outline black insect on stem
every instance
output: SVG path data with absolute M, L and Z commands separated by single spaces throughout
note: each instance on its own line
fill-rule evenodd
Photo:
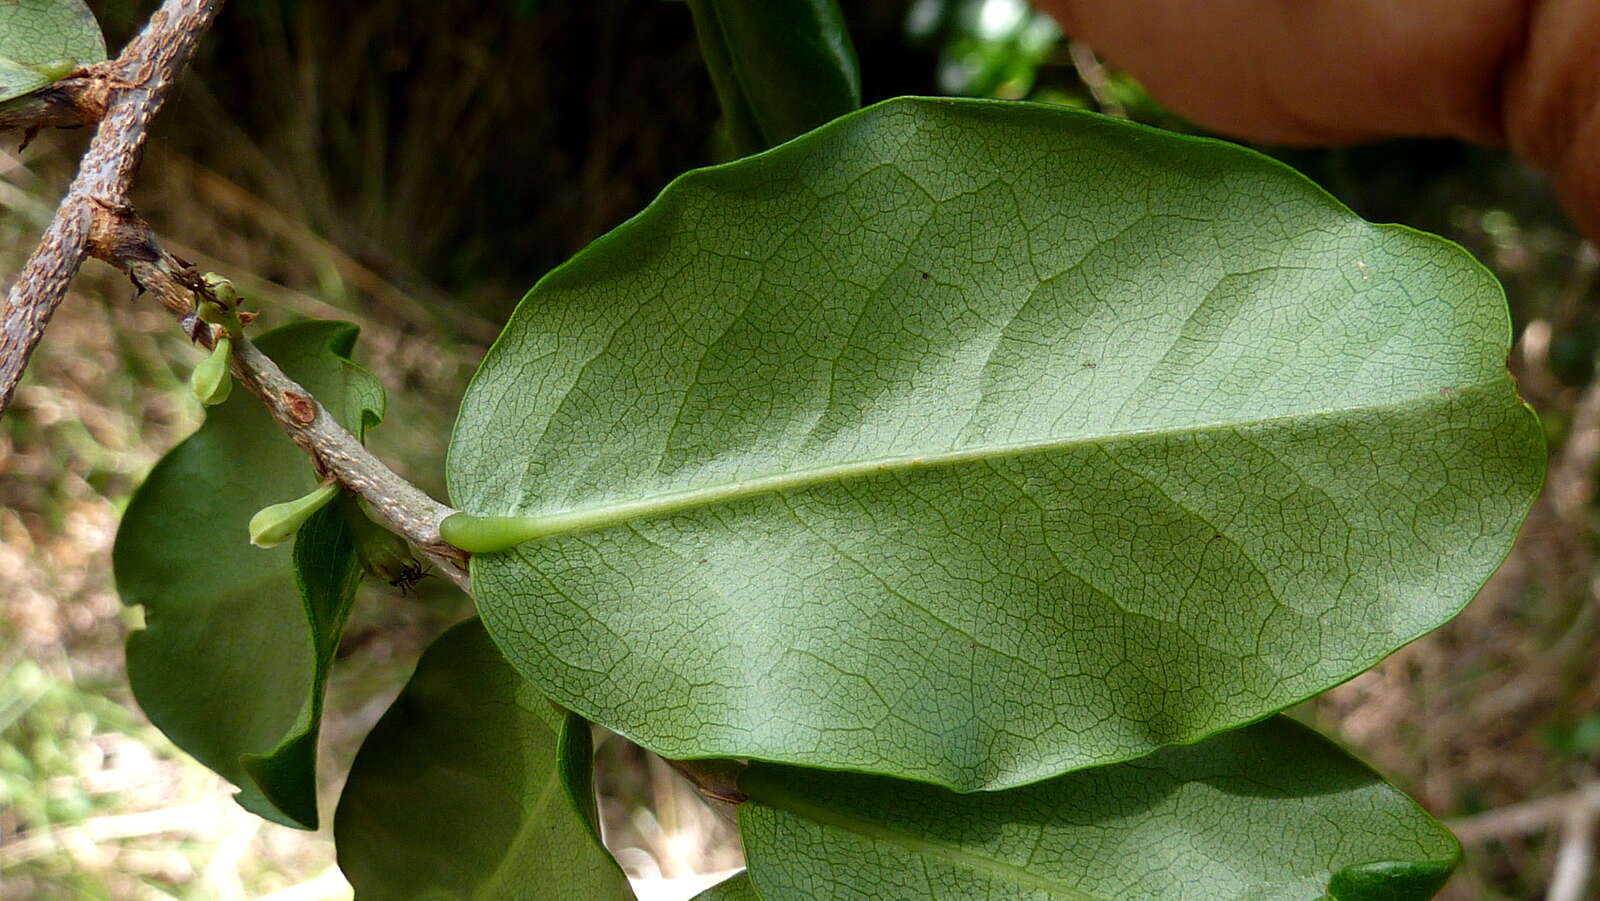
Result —
M 423 579 L 432 576 L 419 564 L 414 562 L 405 566 L 388 584 L 398 589 L 402 597 L 407 596 L 417 583 Z

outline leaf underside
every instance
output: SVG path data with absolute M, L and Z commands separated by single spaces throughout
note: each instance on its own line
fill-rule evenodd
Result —
M 1366 224 L 1295 172 L 1247 150 L 1061 109 L 979 101 L 897 99 L 859 112 L 757 157 L 683 176 L 644 212 L 544 278 L 517 310 L 466 394 L 449 455 L 450 494 L 465 512 L 526 517 L 544 537 L 472 560 L 473 585 L 485 625 L 514 665 L 553 700 L 668 757 L 740 757 L 898 776 L 964 790 L 1005 788 L 1143 755 L 1248 723 L 1345 680 L 1456 614 L 1503 558 L 1542 481 L 1542 433 L 1503 368 L 1511 331 L 1503 295 L 1491 276 L 1455 245 L 1404 228 Z
M 540 899 L 546 901 L 599 901 L 634 898 L 625 876 L 600 844 L 590 766 L 591 753 L 586 722 L 555 709 L 506 663 L 475 619 L 452 628 L 429 648 L 403 692 L 369 735 L 355 760 L 334 821 L 339 866 L 362 899 Z
M 1076 773 L 1007 792 L 964 794 L 876 777 L 757 765 L 740 782 L 753 799 L 738 814 L 752 882 L 766 901 L 819 898 L 924 901 L 1158 899 L 1261 899 L 1320 899 L 1331 882 L 1348 890 L 1333 896 L 1344 901 L 1408 901 L 1432 898 L 1460 857 L 1455 837 L 1403 795 L 1312 731 L 1280 717 L 1190 746 L 1164 749 L 1143 760 Z
M 0 4 L 0 103 L 46 86 L 79 66 L 103 61 L 107 57 L 104 40 L 93 14 L 82 0 L 11 0 Z
M 295 544 L 266 550 L 249 544 L 248 521 L 258 508 L 306 493 L 318 482 L 306 458 L 248 392 L 241 391 L 208 411 L 204 425 L 159 462 L 130 502 L 119 529 L 112 561 L 123 604 L 143 606 L 146 628 L 128 636 L 127 667 L 134 694 L 146 714 L 173 742 L 241 789 L 237 798 L 244 807 L 284 825 L 316 828 L 315 755 L 324 684 L 360 575 L 346 523 L 336 502 L 323 509 L 303 526 Z M 357 435 L 383 415 L 383 389 L 370 374 L 347 358 L 358 330 L 343 322 L 301 322 L 261 335 L 257 345 Z

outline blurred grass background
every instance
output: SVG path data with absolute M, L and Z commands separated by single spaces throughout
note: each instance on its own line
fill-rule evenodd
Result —
M 517 299 L 545 271 L 642 207 L 674 174 L 717 158 L 716 105 L 682 4 L 650 1 L 327 4 L 302 0 L 230 0 L 193 71 L 158 122 L 134 200 L 176 253 L 233 277 L 271 326 L 302 316 L 349 318 L 364 327 L 358 354 L 388 386 L 391 424 L 371 436 L 378 453 L 436 495 L 455 404 L 478 358 Z M 77 279 L 0 428 L 0 898 L 346 899 L 328 837 L 265 824 L 231 804 L 228 787 L 172 748 L 137 712 L 122 676 L 121 646 L 130 622 L 112 587 L 108 557 L 121 506 L 155 460 L 199 423 L 183 380 L 200 355 L 114 271 L 92 262 Z M 1543 180 L 1502 152 L 1421 140 L 1330 151 L 1273 151 L 1370 219 L 1405 222 L 1458 240 L 1498 273 L 1510 296 L 1519 337 L 1509 364 L 1551 436 L 1550 483 L 1509 562 L 1459 620 L 1297 712 L 1345 742 L 1469 838 L 1466 859 L 1446 898 L 1542 898 L 1556 869 L 1563 821 L 1511 822 L 1502 813 L 1520 802 L 1561 796 L 1600 779 L 1600 569 L 1596 568 L 1595 464 L 1600 452 L 1598 257 L 1575 236 Z M 1019 0 L 885 0 L 847 5 L 869 101 L 908 92 L 1043 99 L 1195 132 Z M 335 668 L 324 736 L 325 809 L 332 809 L 341 773 L 431 637 L 471 608 L 435 578 L 404 599 L 385 586 L 364 588 Z M 734 835 L 657 762 L 615 737 L 600 743 L 600 785 L 609 841 L 632 876 L 652 880 L 692 877 L 738 865 Z M 15 273 L 50 216 L 88 135 L 56 131 L 18 155 L 13 141 L 0 148 L 0 272 Z M 115 48 L 142 23 L 153 2 L 92 1 Z

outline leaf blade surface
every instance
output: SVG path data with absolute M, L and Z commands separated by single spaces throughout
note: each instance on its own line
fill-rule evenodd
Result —
M 1357 898 L 1426 899 L 1439 889 L 1459 858 L 1459 846 L 1449 832 L 1378 776 L 1305 727 L 1280 717 L 1194 745 L 1164 749 L 1143 760 L 1076 773 L 1006 792 L 959 795 L 941 789 L 886 779 L 757 764 L 740 782 L 753 799 L 739 811 L 750 879 L 766 899 L 1032 899 L 1036 901 L 1095 901 L 1134 897 L 1153 899 L 1316 899 L 1351 869 L 1373 874 Z
M 592 783 L 587 723 L 556 710 L 506 663 L 475 619 L 452 628 L 428 648 L 409 684 L 362 745 L 335 817 L 339 865 L 362 898 L 517 898 L 586 901 L 634 898 L 626 878 L 599 842 Z
M 128 636 L 127 667 L 135 696 L 151 721 L 180 747 L 240 788 L 239 802 L 252 811 L 286 825 L 316 828 L 315 748 L 325 679 L 359 578 L 352 546 L 338 503 L 328 505 L 301 528 L 313 533 L 276 549 L 255 548 L 248 540 L 248 521 L 256 509 L 309 491 L 317 482 L 309 462 L 247 391 L 209 409 L 203 426 L 162 458 L 132 499 L 119 527 L 112 560 L 122 603 L 143 608 L 147 627 Z M 358 331 L 346 322 L 301 322 L 261 335 L 258 345 L 358 435 L 382 414 L 382 388 L 370 374 L 347 358 Z
M 517 667 L 557 701 L 667 757 L 744 757 L 894 775 L 966 790 L 1004 788 L 1133 757 L 1250 722 L 1346 679 L 1455 614 L 1504 556 L 1542 478 L 1542 436 L 1504 371 L 1510 324 L 1499 286 L 1459 248 L 1418 232 L 1362 222 L 1295 172 L 1239 148 L 1032 105 L 908 99 L 877 105 L 750 160 L 685 175 L 643 213 L 540 281 L 489 353 L 464 401 L 448 464 L 452 498 L 471 514 L 516 517 L 535 540 L 473 558 L 473 581 L 485 624 Z

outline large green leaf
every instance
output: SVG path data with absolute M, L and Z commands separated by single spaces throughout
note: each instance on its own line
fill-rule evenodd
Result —
M 597 901 L 634 898 L 624 874 L 600 844 L 590 770 L 591 753 L 586 722 L 558 711 L 504 661 L 476 619 L 453 627 L 427 650 L 407 687 L 369 735 L 355 761 L 334 820 L 339 865 L 360 898 Z
M 123 603 L 143 606 L 146 628 L 128 637 L 127 666 L 134 693 L 145 713 L 176 744 L 239 787 L 238 802 L 258 814 L 286 825 L 316 828 L 315 751 L 325 680 L 360 576 L 345 515 L 337 503 L 323 509 L 304 525 L 294 545 L 267 550 L 250 545 L 247 524 L 256 509 L 305 493 L 317 483 L 310 462 L 248 392 L 236 391 L 224 404 L 209 408 L 204 425 L 159 462 L 131 501 L 119 529 L 112 562 Z M 262 335 L 258 346 L 358 435 L 382 415 L 382 385 L 348 358 L 358 330 L 343 322 L 301 322 Z
M 77 67 L 107 59 L 104 41 L 94 16 L 82 0 L 0 0 L 0 102 L 42 88 L 62 77 Z
M 1542 481 L 1542 432 L 1503 368 L 1511 331 L 1502 291 L 1459 247 L 1409 229 L 1365 223 L 1293 171 L 1250 151 L 1061 109 L 998 102 L 904 99 L 877 105 L 752 159 L 684 175 L 644 212 L 545 277 L 519 307 L 466 393 L 449 456 L 450 491 L 462 510 L 513 519 L 447 521 L 449 535 L 481 551 L 471 569 L 483 621 L 513 663 L 554 700 L 668 757 L 742 757 L 893 775 L 964 789 L 998 789 L 1134 757 L 1251 722 L 1348 678 L 1457 613 L 1503 558 Z
M 739 154 L 753 153 L 783 142 L 857 108 L 861 98 L 858 62 L 837 0 L 688 0 L 702 51 L 722 108 L 731 143 Z
M 876 901 L 1166 899 L 1177 901 L 1317 899 L 1334 883 L 1336 901 L 1409 901 L 1433 897 L 1460 857 L 1455 838 L 1397 790 L 1325 740 L 1285 718 L 1274 719 L 1194 745 L 1164 749 L 1143 760 L 1081 772 L 1007 792 L 958 795 L 936 787 L 865 776 L 756 764 L 740 782 L 753 799 L 738 812 L 752 882 L 767 901 L 872 899 Z

